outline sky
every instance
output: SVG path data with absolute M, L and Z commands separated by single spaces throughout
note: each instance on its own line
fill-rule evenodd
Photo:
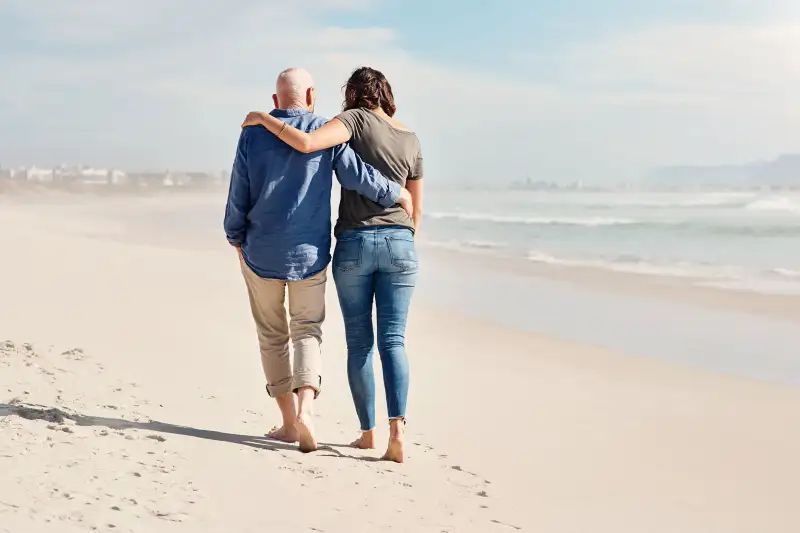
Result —
M 307 0 L 303 2 L 264 0 L 0 0 L 0 166 L 78 164 L 133 169 L 230 169 L 241 121 L 250 109 L 270 110 L 276 73 L 292 65 L 306 68 L 316 77 L 319 113 L 331 117 L 341 108 L 341 87 L 353 69 L 366 64 L 383 71 L 392 83 L 398 108 L 397 118 L 419 133 L 426 164 L 426 177 L 449 184 L 535 179 L 611 183 L 635 179 L 654 166 L 677 164 L 727 164 L 769 159 L 800 150 L 800 10 L 797 0 L 543 0 Z

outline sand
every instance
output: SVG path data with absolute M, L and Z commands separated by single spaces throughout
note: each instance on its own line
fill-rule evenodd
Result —
M 412 368 L 407 464 L 378 462 L 382 449 L 370 453 L 345 446 L 356 436 L 357 423 L 346 384 L 343 332 L 331 284 L 325 336 L 325 389 L 318 403 L 316 422 L 322 451 L 300 455 L 295 446 L 269 441 L 263 435 L 280 417 L 264 392 L 256 340 L 235 255 L 223 242 L 200 250 L 171 245 L 156 236 L 133 243 L 119 238 L 120 228 L 99 220 L 7 203 L 0 205 L 0 504 L 0 532 L 21 533 L 89 531 L 328 532 L 390 531 L 473 532 L 515 531 L 640 533 L 743 532 L 793 533 L 800 530 L 800 389 L 736 378 L 538 336 L 458 314 L 414 306 L 408 339 Z

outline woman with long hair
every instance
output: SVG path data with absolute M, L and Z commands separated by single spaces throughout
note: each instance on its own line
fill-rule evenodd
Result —
M 389 443 L 383 459 L 404 462 L 404 433 L 409 380 L 408 362 L 405 347 L 405 332 L 409 306 L 418 276 L 419 266 L 414 237 L 419 230 L 423 205 L 423 162 L 418 137 L 394 118 L 396 108 L 390 83 L 382 73 L 369 67 L 363 67 L 354 71 L 344 87 L 345 99 L 342 113 L 315 131 L 308 133 L 296 129 L 266 113 L 252 111 L 245 120 L 244 126 L 262 125 L 293 148 L 306 153 L 317 151 L 348 142 L 364 161 L 378 169 L 383 175 L 408 189 L 412 197 L 414 213 L 411 219 L 400 206 L 385 208 L 351 191 L 342 190 L 338 218 L 334 231 L 337 240 L 332 263 L 333 273 L 346 330 L 348 379 L 362 434 L 352 445 L 362 449 L 375 448 L 375 390 L 373 364 L 375 337 L 372 321 L 373 301 L 377 315 L 377 341 L 383 373 L 390 427 Z

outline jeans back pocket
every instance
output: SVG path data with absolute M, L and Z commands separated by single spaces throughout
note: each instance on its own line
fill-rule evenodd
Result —
M 413 236 L 409 234 L 408 236 L 404 235 L 394 235 L 385 237 L 392 265 L 397 268 L 403 271 L 418 268 L 418 259 Z
M 363 243 L 363 238 L 359 236 L 350 236 L 341 240 L 337 240 L 334 252 L 333 261 L 333 267 L 337 270 L 344 272 L 352 271 L 362 265 Z

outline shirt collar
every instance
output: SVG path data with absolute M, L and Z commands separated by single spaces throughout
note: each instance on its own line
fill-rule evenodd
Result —
M 310 113 L 307 109 L 299 108 L 294 108 L 292 109 L 273 109 L 269 114 L 278 118 L 292 117 L 306 115 Z

